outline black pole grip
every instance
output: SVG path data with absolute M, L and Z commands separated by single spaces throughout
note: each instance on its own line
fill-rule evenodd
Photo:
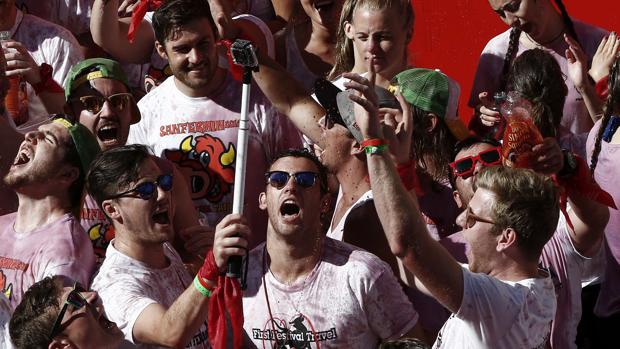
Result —
M 230 256 L 227 262 L 227 267 L 226 276 L 228 277 L 237 278 L 241 278 L 242 274 L 242 257 L 240 256 Z

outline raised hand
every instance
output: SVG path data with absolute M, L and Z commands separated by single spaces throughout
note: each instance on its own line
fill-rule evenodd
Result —
M 218 268 L 221 272 L 225 271 L 229 257 L 234 256 L 244 256 L 248 246 L 248 239 L 251 233 L 250 229 L 245 218 L 238 214 L 228 214 L 216 227 L 213 250 L 216 264 Z
M 620 46 L 620 39 L 614 31 L 610 35 L 602 40 L 593 58 L 591 67 L 589 73 L 592 78 L 596 82 L 609 74 L 614 61 L 618 53 Z
M 586 86 L 589 82 L 587 72 L 587 57 L 578 43 L 571 37 L 565 34 L 564 39 L 569 47 L 565 52 L 568 64 L 568 69 L 567 69 L 569 77 L 579 92 L 583 92 Z
M 379 111 L 377 105 L 377 97 L 374 90 L 376 73 L 370 59 L 369 67 L 367 75 L 368 79 L 357 74 L 351 73 L 344 73 L 343 77 L 351 80 L 344 84 L 345 87 L 354 91 L 356 91 L 348 96 L 355 103 L 354 110 L 356 122 L 361 132 L 365 139 L 377 138 L 382 139 L 384 138 L 382 127 L 379 118 Z
M 396 97 L 400 104 L 402 110 L 390 108 L 379 108 L 379 117 L 383 119 L 383 131 L 385 138 L 389 143 L 390 152 L 393 156 L 393 159 L 396 164 L 403 164 L 411 161 L 411 149 L 413 126 L 413 117 L 409 104 L 400 93 L 396 93 Z
M 481 92 L 479 95 L 479 99 L 481 103 L 479 106 L 480 117 L 482 124 L 489 127 L 493 126 L 501 121 L 500 112 L 492 110 L 494 103 L 489 96 L 488 92 Z
M 39 65 L 34 60 L 22 43 L 12 40 L 7 40 L 2 42 L 2 48 L 4 51 L 7 64 L 6 75 L 9 76 L 22 75 L 27 82 L 31 85 L 35 85 L 41 81 Z

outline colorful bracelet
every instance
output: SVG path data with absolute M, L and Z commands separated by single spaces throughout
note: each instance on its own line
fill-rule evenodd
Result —
M 369 146 L 379 146 L 386 145 L 389 143 L 383 139 L 375 138 L 370 138 L 372 139 L 368 139 L 361 142 L 360 145 L 363 148 L 365 148 Z
M 387 145 L 385 144 L 382 145 L 372 146 L 373 145 L 365 146 L 364 149 L 367 155 L 381 154 L 387 147 Z
M 199 277 L 197 274 L 196 277 L 194 279 L 193 284 L 197 291 L 207 298 L 210 298 L 212 291 L 204 287 L 199 279 Z

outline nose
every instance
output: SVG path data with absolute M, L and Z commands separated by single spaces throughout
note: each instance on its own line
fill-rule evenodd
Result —
M 291 175 L 288 179 L 287 183 L 285 185 L 282 190 L 285 191 L 292 192 L 296 192 L 297 188 L 297 183 L 293 175 Z
M 32 131 L 25 134 L 25 140 L 31 143 L 36 144 L 38 140 L 39 140 L 45 137 L 44 136 L 43 132 L 37 131 Z
M 460 213 L 456 220 L 457 225 L 461 227 L 462 229 L 466 229 L 466 212 L 464 209 L 464 211 Z
M 195 65 L 200 64 L 198 63 L 202 62 L 204 56 L 202 52 L 198 49 L 197 48 L 193 48 L 190 52 L 188 57 L 190 64 Z
M 103 102 L 102 108 L 99 113 L 99 116 L 102 117 L 110 116 L 115 115 L 116 111 L 114 107 L 112 106 L 111 102 L 107 99 Z
M 325 124 L 326 122 L 326 116 L 324 116 L 320 118 L 318 122 L 319 127 L 323 130 L 326 130 Z
M 368 40 L 368 51 L 371 53 L 378 53 L 380 50 L 380 40 L 377 40 L 374 36 L 370 36 Z
M 477 161 L 474 168 L 473 175 L 476 176 L 485 166 L 479 161 Z

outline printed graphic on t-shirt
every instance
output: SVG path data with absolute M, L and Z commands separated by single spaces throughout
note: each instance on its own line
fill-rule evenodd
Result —
M 4 271 L 0 271 L 0 292 L 2 292 L 10 301 L 12 293 L 13 285 L 10 283 L 7 285 L 6 277 L 3 272 Z
M 207 200 L 211 205 L 201 205 L 197 208 L 202 212 L 228 212 L 231 207 L 221 207 L 217 205 L 225 196 L 231 192 L 235 173 L 234 162 L 235 164 L 236 150 L 234 144 L 230 143 L 226 145 L 218 138 L 206 133 L 200 136 L 188 136 L 183 139 L 176 150 L 164 150 L 164 157 L 176 164 L 190 187 L 192 200 Z M 199 122 L 183 124 L 199 124 Z
M 338 338 L 337 332 L 335 327 L 328 329 L 315 329 L 311 321 L 304 315 L 299 313 L 290 318 L 285 315 L 281 314 L 274 316 L 273 320 L 268 320 L 264 329 L 252 328 L 252 338 L 255 340 L 262 340 L 263 344 L 269 342 L 277 348 L 282 349 L 310 349 L 312 343 L 319 344 L 319 342 L 332 341 Z
M 158 86 L 169 77 L 173 75 L 169 64 L 166 64 L 163 68 L 159 69 L 151 65 L 150 65 L 148 70 L 144 77 L 145 78 L 144 83 L 144 89 L 145 93 L 149 93 L 152 90 Z
M 15 270 L 22 273 L 28 269 L 28 264 L 18 260 L 10 258 L 4 257 L 0 257 L 0 291 L 10 300 L 12 300 L 13 292 L 13 283 L 8 283 L 4 272 L 5 269 L 11 270 Z

